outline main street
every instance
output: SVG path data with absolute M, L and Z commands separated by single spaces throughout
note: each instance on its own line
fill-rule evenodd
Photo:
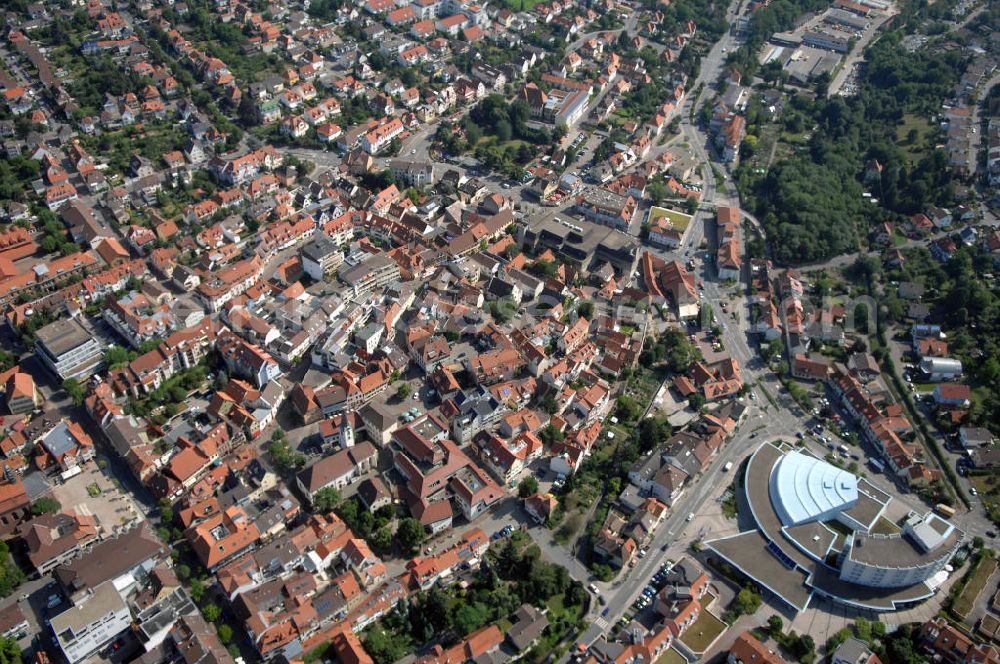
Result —
M 711 534 L 711 526 L 695 531 L 708 502 L 718 497 L 731 476 L 725 469 L 731 461 L 735 467 L 760 441 L 781 438 L 790 439 L 805 428 L 804 420 L 786 409 L 772 406 L 762 397 L 746 400 L 746 417 L 733 439 L 724 446 L 720 454 L 671 508 L 668 516 L 659 527 L 647 547 L 649 553 L 611 583 L 596 583 L 607 603 L 604 609 L 594 602 L 593 612 L 600 613 L 592 624 L 602 632 L 622 617 L 641 589 L 669 555 L 685 550 L 691 541 Z M 720 191 L 717 186 L 709 154 L 708 137 L 690 122 L 691 108 L 697 108 L 706 97 L 708 87 L 721 75 L 726 53 L 735 46 L 734 38 L 726 33 L 702 60 L 700 74 L 689 88 L 692 92 L 678 110 L 682 137 L 702 166 L 704 183 L 700 208 L 681 246 L 673 252 L 651 251 L 668 259 L 678 259 L 698 253 L 708 224 L 714 224 L 713 210 L 716 205 L 739 205 L 738 192 L 727 177 Z M 745 322 L 749 319 L 748 305 L 741 287 L 734 310 L 739 312 L 736 322 L 720 318 L 725 348 L 740 364 L 747 384 L 761 380 L 771 385 L 771 394 L 779 393 L 775 379 L 754 368 L 754 354 L 749 345 Z M 709 307 L 730 298 L 713 278 L 711 264 L 701 261 L 700 287 L 703 305 Z M 729 7 L 727 20 L 734 20 L 740 4 L 738 0 Z M 536 541 L 548 539 L 546 532 L 532 529 Z

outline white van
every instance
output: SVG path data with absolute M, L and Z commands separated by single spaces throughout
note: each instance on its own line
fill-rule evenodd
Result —
M 730 461 L 725 464 L 723 468 L 723 472 L 727 472 L 730 471 L 734 463 Z

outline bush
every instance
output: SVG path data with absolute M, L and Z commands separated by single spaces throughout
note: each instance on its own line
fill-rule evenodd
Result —
M 35 501 L 32 506 L 32 511 L 34 515 L 39 515 L 58 512 L 61 508 L 61 504 L 56 499 L 49 497 L 42 497 Z

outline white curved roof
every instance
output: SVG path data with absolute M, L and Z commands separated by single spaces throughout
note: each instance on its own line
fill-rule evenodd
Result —
M 816 520 L 833 518 L 837 513 L 853 506 L 858 498 L 858 488 L 856 476 L 826 462 L 797 451 L 788 453 L 776 464 L 770 481 L 772 501 L 785 527 Z

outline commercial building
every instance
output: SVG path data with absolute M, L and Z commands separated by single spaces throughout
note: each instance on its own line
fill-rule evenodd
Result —
M 69 609 L 51 618 L 51 626 L 59 646 L 68 661 L 72 664 L 81 661 L 105 646 L 131 626 L 131 615 L 128 607 L 110 580 L 93 589 L 92 593 L 82 598 Z
M 401 160 L 393 160 L 389 165 L 395 179 L 411 186 L 417 187 L 432 186 L 435 182 L 435 172 L 433 163 L 429 162 L 420 162 Z
M 954 380 L 962 375 L 963 369 L 961 361 L 950 358 L 926 357 L 921 360 L 919 367 L 920 370 L 926 379 L 932 382 L 937 382 Z
M 316 281 L 322 281 L 333 273 L 343 263 L 344 257 L 343 251 L 337 243 L 324 233 L 319 233 L 307 244 L 302 248 L 301 256 L 303 271 Z
M 376 466 L 377 450 L 371 443 L 363 442 L 332 454 L 300 472 L 297 477 L 298 488 L 311 503 L 318 492 L 325 488 L 342 489 Z
M 564 124 L 569 128 L 581 119 L 587 110 L 589 95 L 589 90 L 574 90 L 566 91 L 553 89 L 543 99 L 541 114 L 543 120 L 557 124 Z
M 385 253 L 380 253 L 371 256 L 354 265 L 343 267 L 339 273 L 341 280 L 351 288 L 354 296 L 360 296 L 381 288 L 399 279 L 399 265 Z
M 578 212 L 587 219 L 623 232 L 627 232 L 638 205 L 631 196 L 618 194 L 607 189 L 598 187 L 589 187 L 578 197 L 576 207 Z
M 850 49 L 850 44 L 848 40 L 836 37 L 832 35 L 814 31 L 808 31 L 802 37 L 802 44 L 832 51 L 839 53 L 847 53 Z
M 147 525 L 134 528 L 115 538 L 106 540 L 92 547 L 90 551 L 70 562 L 56 567 L 54 576 L 70 599 L 75 601 L 88 595 L 102 584 L 109 581 L 122 593 L 126 593 L 165 556 L 166 550 L 158 538 Z
M 88 378 L 100 368 L 103 360 L 104 347 L 90 328 L 77 318 L 70 318 L 56 321 L 38 330 L 35 344 L 38 357 L 61 381 L 71 378 L 79 380 Z
M 814 593 L 858 610 L 896 611 L 930 597 L 942 580 L 945 567 L 964 540 L 964 534 L 951 523 L 932 513 L 909 513 L 899 534 L 882 534 L 876 527 L 892 498 L 869 482 L 813 456 L 780 444 L 764 443 L 751 455 L 747 466 L 742 498 L 748 507 L 757 528 L 707 543 L 714 552 L 797 611 L 805 611 Z

